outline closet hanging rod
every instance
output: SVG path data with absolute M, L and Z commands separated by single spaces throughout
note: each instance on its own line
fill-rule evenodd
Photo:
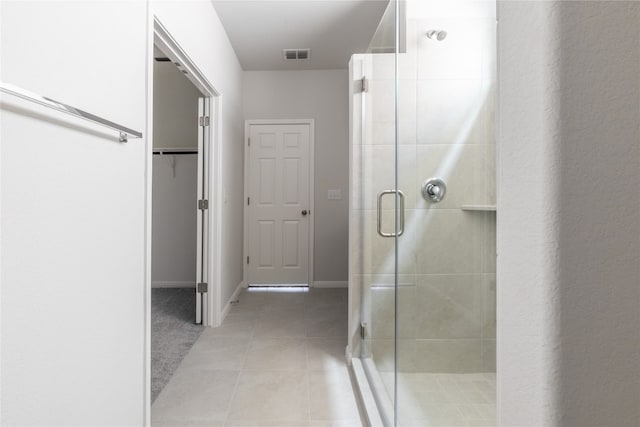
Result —
M 10 94 L 46 107 L 72 115 L 86 120 L 91 121 L 110 128 L 120 133 L 120 142 L 127 142 L 129 136 L 133 138 L 142 138 L 143 134 L 139 132 L 76 108 L 63 103 L 28 91 L 16 86 L 2 82 L 0 82 L 0 91 L 5 93 Z
M 198 150 L 154 150 L 153 153 L 155 155 L 174 155 L 193 154 L 198 154 Z

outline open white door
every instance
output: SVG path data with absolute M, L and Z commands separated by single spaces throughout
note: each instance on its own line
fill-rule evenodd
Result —
M 198 101 L 198 171 L 197 190 L 198 198 L 196 207 L 197 217 L 197 253 L 196 276 L 196 323 L 203 324 L 204 320 L 208 318 L 207 313 L 208 307 L 207 303 L 208 281 L 207 261 L 208 253 L 208 196 L 209 192 L 208 183 L 208 162 L 207 164 L 209 133 L 209 99 L 201 96 Z
M 310 231 L 310 154 L 311 126 L 307 124 L 251 124 L 249 128 L 248 165 L 247 177 L 248 181 L 247 270 L 248 285 L 309 285 Z

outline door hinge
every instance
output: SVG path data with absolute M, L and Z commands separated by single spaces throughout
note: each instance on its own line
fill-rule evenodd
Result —
M 247 200 L 247 204 L 250 205 L 250 197 L 248 197 Z
M 251 144 L 251 140 L 252 139 L 248 138 L 248 146 L 252 145 Z
M 197 293 L 204 293 L 208 292 L 208 283 L 198 283 L 197 286 Z
M 199 200 L 198 203 L 198 209 L 201 210 L 207 210 L 208 208 L 208 200 L 204 199 L 206 200 Z
M 248 265 L 249 263 L 249 256 L 247 256 L 246 261 Z
M 361 339 L 365 339 L 366 337 L 366 328 L 367 324 L 366 322 L 362 322 L 360 326 L 360 335 Z
M 361 92 L 364 93 L 368 92 L 369 88 L 369 82 L 366 76 L 363 76 L 361 80 Z
M 200 126 L 209 126 L 210 124 L 210 120 L 209 116 L 202 116 L 199 118 L 199 122 Z

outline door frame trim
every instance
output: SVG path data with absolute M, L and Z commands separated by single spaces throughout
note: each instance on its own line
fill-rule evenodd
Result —
M 172 36 L 156 15 L 153 15 L 153 32 L 152 43 L 158 42 L 159 46 L 171 59 L 179 61 L 183 69 L 188 71 L 187 77 L 201 92 L 209 104 L 210 126 L 208 141 L 208 155 L 206 160 L 208 164 L 208 184 L 209 191 L 208 198 L 209 202 L 207 240 L 208 248 L 206 262 L 208 275 L 207 279 L 209 290 L 206 295 L 207 309 L 203 321 L 204 326 L 218 326 L 222 322 L 221 273 L 222 260 L 221 256 L 222 226 L 222 165 L 221 160 L 222 124 L 223 96 L 207 78 L 197 65 Z M 152 111 L 152 98 L 150 98 L 151 106 Z M 151 86 L 151 97 L 153 91 Z
M 311 213 L 309 216 L 309 236 L 308 259 L 308 286 L 313 288 L 314 268 L 314 239 L 315 217 L 316 213 L 314 205 L 315 174 L 314 170 L 315 160 L 315 151 L 314 147 L 315 137 L 315 119 L 251 119 L 245 121 L 244 154 L 244 196 L 243 201 L 244 220 L 243 264 L 243 286 L 248 288 L 248 266 L 246 262 L 249 247 L 248 224 L 249 219 L 247 206 L 244 202 L 247 198 L 249 193 L 249 147 L 248 143 L 251 125 L 297 125 L 304 124 L 309 125 L 309 209 Z
M 162 50 L 171 58 L 178 61 L 188 73 L 187 77 L 201 92 L 209 104 L 210 122 L 209 136 L 207 142 L 209 146 L 207 160 L 209 170 L 208 179 L 209 189 L 208 230 L 206 238 L 209 250 L 205 261 L 207 265 L 209 290 L 206 294 L 207 311 L 203 320 L 204 326 L 218 326 L 221 322 L 221 269 L 222 201 L 222 169 L 221 156 L 222 130 L 221 121 L 223 102 L 221 93 L 209 82 L 196 63 L 185 51 L 153 12 L 151 7 L 147 7 L 147 70 L 146 103 L 147 115 L 146 119 L 145 188 L 145 241 L 144 256 L 145 260 L 144 307 L 145 326 L 144 331 L 144 398 L 143 421 L 145 426 L 149 426 L 151 419 L 151 401 L 150 392 L 151 372 L 150 368 L 151 352 L 151 256 L 152 210 L 153 102 L 153 82 L 154 44 L 158 43 Z

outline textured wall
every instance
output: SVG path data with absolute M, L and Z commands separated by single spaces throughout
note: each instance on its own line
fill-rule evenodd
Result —
M 502 425 L 630 426 L 640 424 L 640 237 L 640 147 L 640 35 L 638 27 L 640 7 L 636 2 L 499 2 L 499 46 L 500 104 L 499 140 L 501 169 L 499 176 L 498 364 L 499 418 Z

